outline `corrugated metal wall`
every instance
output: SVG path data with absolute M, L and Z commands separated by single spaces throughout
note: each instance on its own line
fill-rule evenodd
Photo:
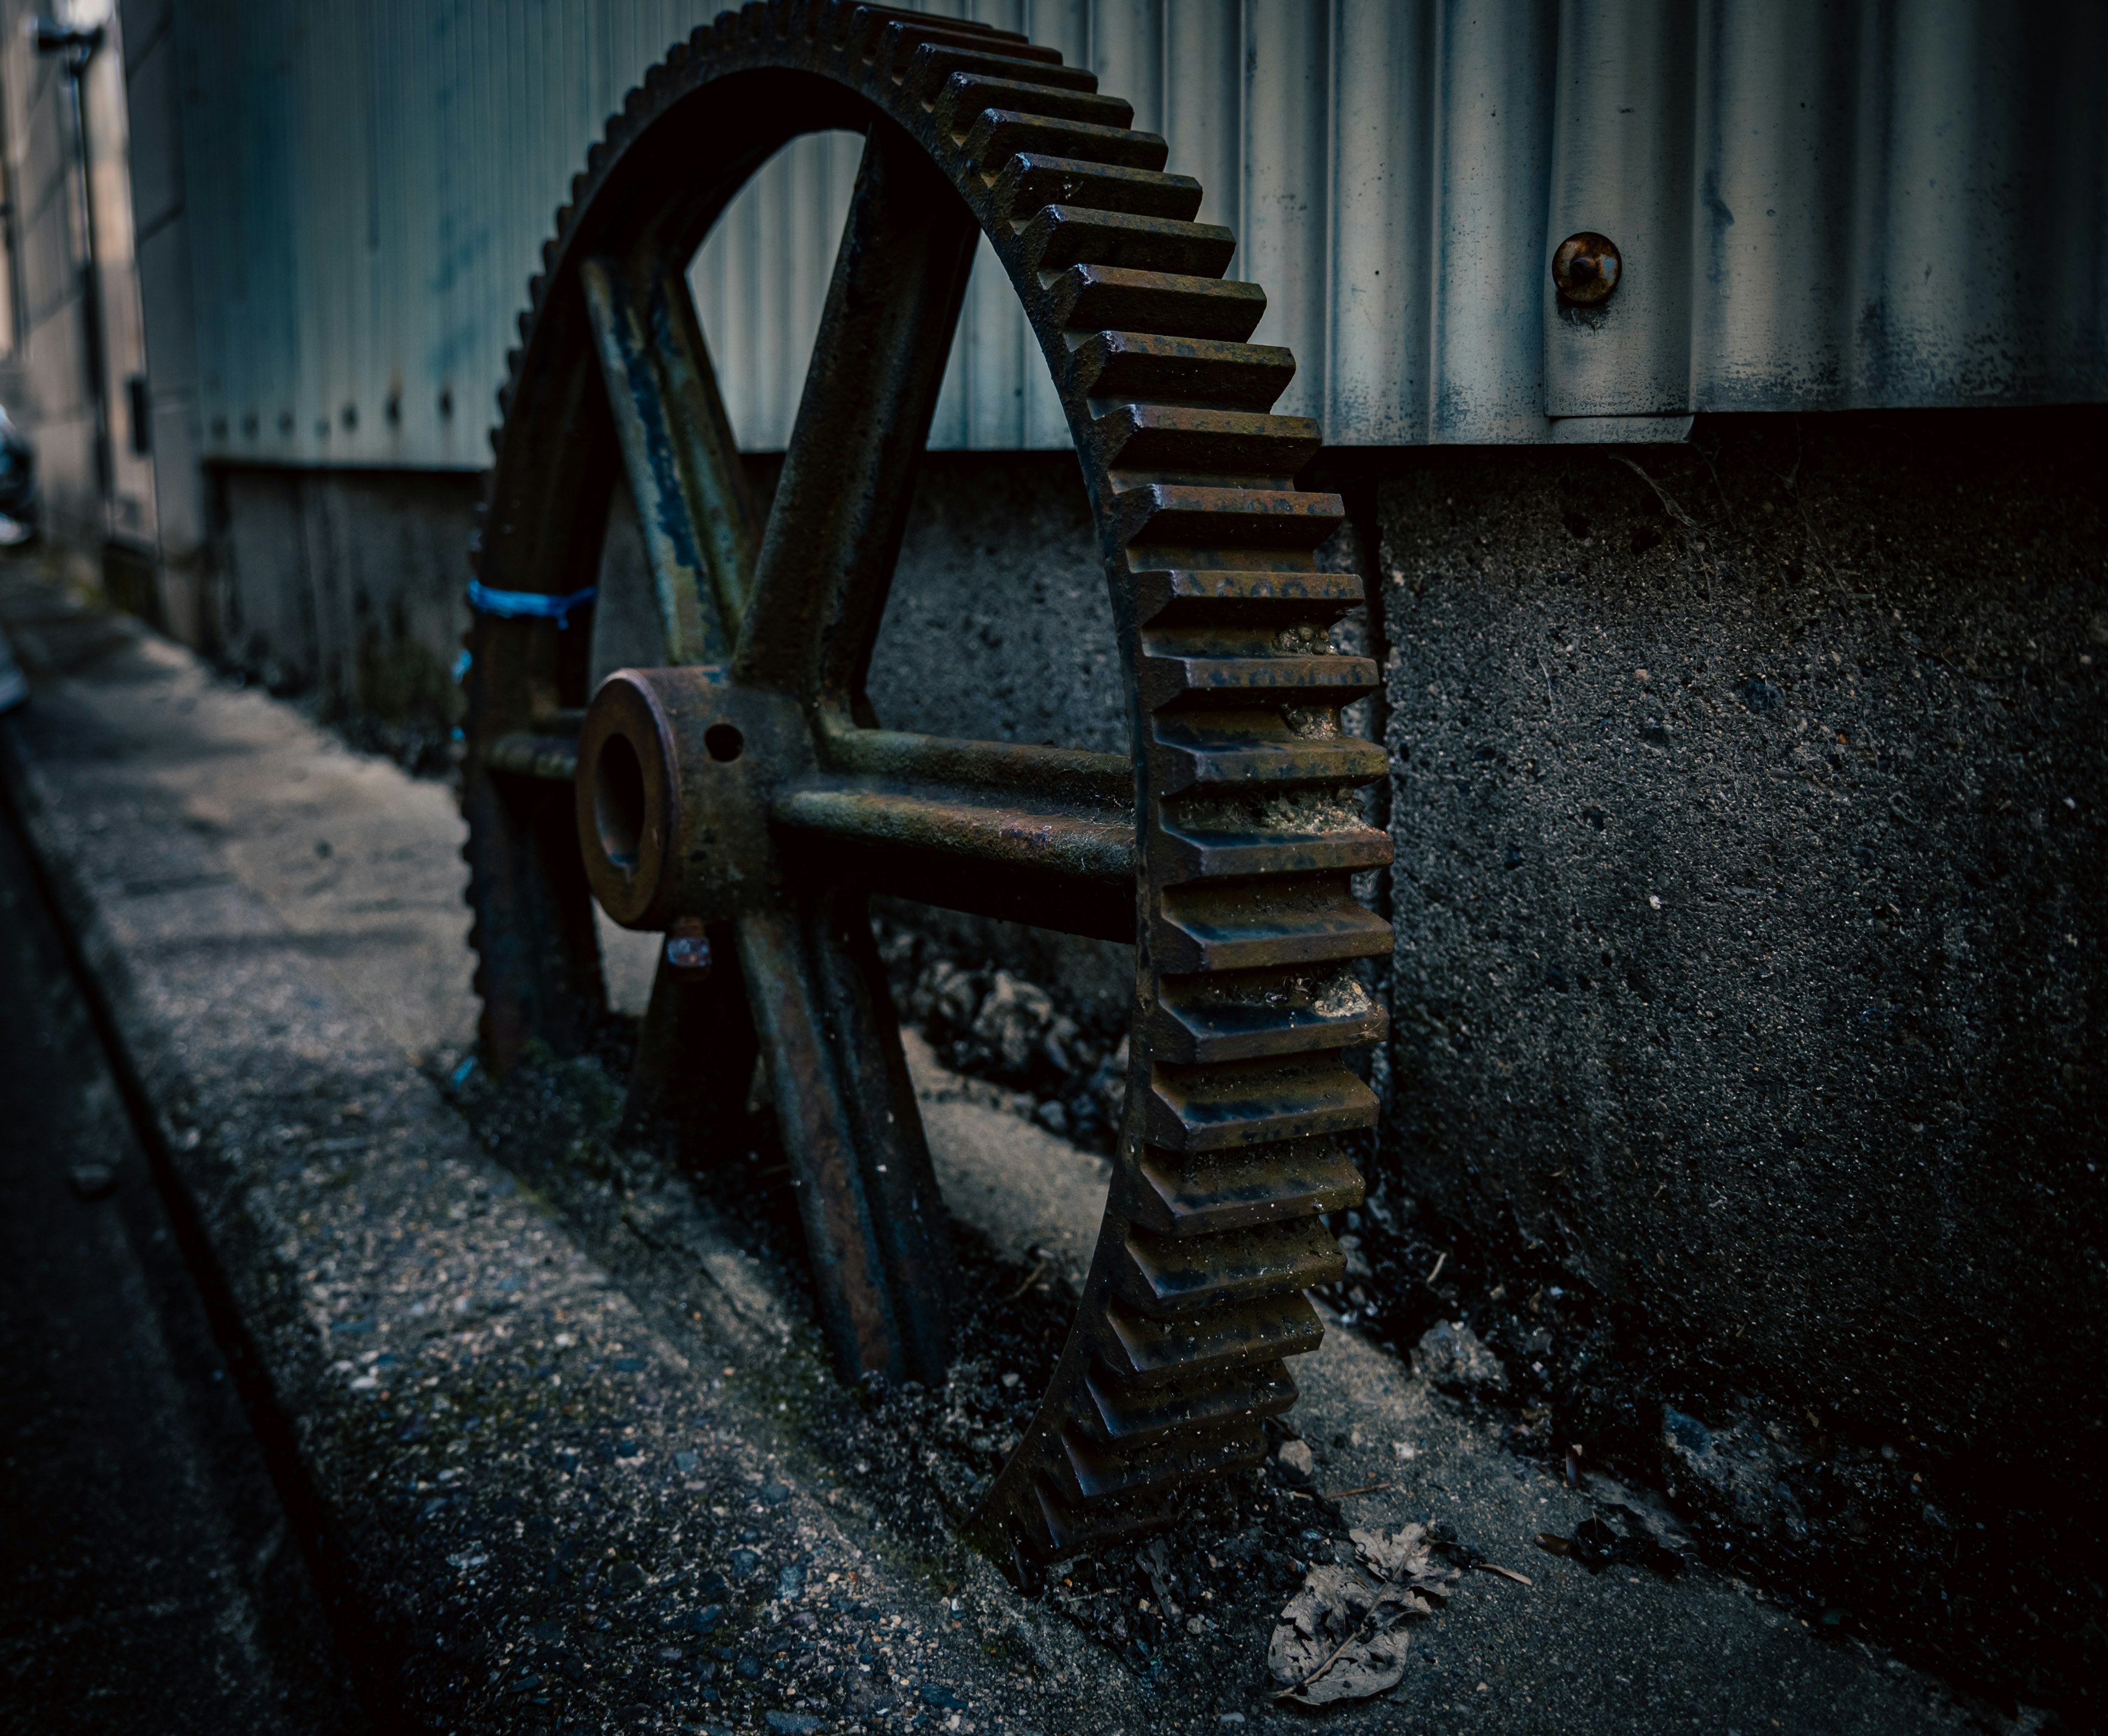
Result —
M 1282 409 L 1318 416 L 1336 444 L 1673 437 L 1691 411 L 2015 403 L 2108 398 L 2108 11 L 2085 0 L 980 0 L 941 9 L 1022 29 L 1096 70 L 1209 192 L 1202 215 L 1238 231 L 1237 271 L 1269 290 L 1263 339 L 1290 344 L 1301 367 Z M 208 453 L 220 459 L 312 464 L 480 465 L 505 351 L 552 214 L 605 117 L 665 47 L 715 7 L 658 0 L 183 0 L 187 184 L 193 227 Z M 698 256 L 693 278 L 735 424 L 750 448 L 780 447 L 790 425 L 858 148 L 853 138 L 800 140 L 766 169 Z M 1065 445 L 1056 407 L 1007 286 L 991 268 L 975 274 L 933 443 L 996 449 Z M 1547 284 L 1552 247 L 1581 227 L 1611 235 L 1626 262 L 1617 295 L 1592 314 L 1561 309 Z

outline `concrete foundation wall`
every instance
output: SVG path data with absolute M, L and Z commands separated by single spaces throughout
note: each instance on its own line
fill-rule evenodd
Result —
M 467 554 L 480 479 L 466 473 L 309 471 L 226 468 L 211 474 L 219 525 L 218 565 L 225 659 L 279 692 L 316 694 L 327 716 L 373 726 L 376 742 L 436 767 L 460 703 L 450 671 L 467 626 Z
M 1586 1441 L 1673 1490 L 1725 1549 L 1968 1669 L 2050 1628 L 2034 1665 L 2061 1673 L 2100 1639 L 2065 1549 L 2100 1531 L 2101 1504 L 2082 1467 L 2102 1450 L 2100 1359 L 2108 1305 L 2102 1093 L 2108 617 L 2097 456 L 2108 421 L 2093 412 L 1701 421 L 1691 447 L 1642 453 L 1425 452 L 1395 465 L 1380 488 L 1397 929 L 1387 1122 L 1373 1161 L 1378 1311 L 1408 1331 L 1437 1306 L 1466 1311 L 1509 1359 L 1526 1432 Z M 1421 1279 L 1448 1253 L 1439 1302 Z

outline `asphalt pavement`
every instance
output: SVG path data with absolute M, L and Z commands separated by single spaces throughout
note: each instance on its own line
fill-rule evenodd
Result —
M 186 1256 L 184 1228 L 169 1210 L 16 825 L 0 813 L 0 1729 L 41 1733 L 351 1732 L 366 1728 L 243 1397 L 238 1369 L 215 1337 L 211 1311 Z

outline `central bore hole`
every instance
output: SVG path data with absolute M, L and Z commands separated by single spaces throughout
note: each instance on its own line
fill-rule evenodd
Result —
M 705 733 L 704 741 L 706 750 L 713 759 L 720 762 L 729 762 L 739 758 L 743 750 L 743 737 L 736 728 L 728 724 L 720 723 L 709 727 Z
M 617 869 L 633 873 L 637 866 L 644 826 L 646 807 L 645 785 L 642 767 L 633 746 L 620 735 L 610 735 L 601 744 L 594 767 L 594 806 L 597 831 L 604 855 Z

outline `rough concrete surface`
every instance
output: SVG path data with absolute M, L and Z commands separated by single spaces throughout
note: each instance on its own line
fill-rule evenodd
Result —
M 1549 1428 L 1667 1487 L 1707 1544 L 1944 1665 L 2095 1719 L 2108 1659 L 2100 1560 L 2108 1189 L 2101 1072 L 2108 884 L 2108 574 L 2098 463 L 2107 421 L 2092 412 L 1701 421 L 1689 448 L 1418 453 L 1381 481 L 1381 572 L 1393 789 L 1394 1046 L 1369 1250 L 1394 1329 L 1409 1338 L 1443 1302 L 1418 1281 L 1445 1251 L 1449 1295 L 1520 1371 L 1519 1396 Z
M 1435 1518 L 1530 1585 L 1472 1572 L 1448 1609 L 1419 1627 L 1407 1677 L 1385 1700 L 1326 1716 L 1341 1728 L 1925 1729 L 1958 1726 L 1966 1715 L 1939 1684 L 1703 1566 L 1592 1572 L 1534 1547 L 1537 1532 L 1578 1536 L 1591 1513 L 1631 1511 L 1673 1540 L 1652 1504 L 1607 1482 L 1570 1489 L 1502 1446 L 1491 1416 L 1344 1329 L 1298 1370 L 1308 1395 L 1291 1419 L 1311 1462 L 1230 1485 L 1182 1533 L 1180 1563 L 1142 1583 L 1148 1645 L 1099 1644 L 1080 1593 L 1028 1603 L 906 1510 L 933 1507 L 928 1480 L 864 1495 L 867 1461 L 830 1443 L 867 1441 L 916 1476 L 942 1473 L 934 1438 L 887 1440 L 822 1366 L 795 1269 L 677 1175 L 602 1176 L 537 1156 L 455 1111 L 441 1087 L 472 1025 L 459 961 L 463 915 L 442 944 L 435 880 L 457 873 L 458 822 L 425 786 L 336 746 L 285 706 L 227 686 L 182 651 L 64 611 L 17 582 L 0 596 L 0 619 L 37 616 L 33 706 L 4 730 L 10 793 L 49 870 L 142 1092 L 299 1444 L 325 1529 L 318 1552 L 344 1647 L 377 1723 L 437 1729 L 934 1727 L 1099 1733 L 1301 1721 L 1272 1703 L 1263 1662 L 1274 1613 L 1352 1524 Z M 1102 1165 L 927 1068 L 925 1104 L 962 1212 L 976 1211 L 972 1173 L 1034 1166 L 1036 1205 L 965 1222 L 1024 1294 L 1048 1235 L 1087 1235 Z M 349 901 L 291 842 L 312 830 L 315 780 L 326 777 L 364 898 Z M 1149 1592 L 1195 1606 L 1182 1626 L 1148 1611 Z

